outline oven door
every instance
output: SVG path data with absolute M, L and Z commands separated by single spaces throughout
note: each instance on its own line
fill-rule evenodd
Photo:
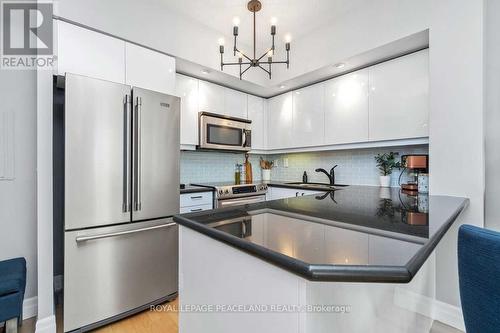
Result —
M 251 148 L 251 138 L 250 121 L 243 119 L 227 117 L 215 115 L 208 115 L 205 113 L 200 113 L 200 142 L 199 147 L 203 149 L 232 150 L 230 151 L 249 151 Z
M 220 208 L 234 206 L 249 204 L 261 202 L 265 201 L 266 199 L 265 195 L 258 195 L 256 196 L 242 197 L 229 199 L 217 200 L 216 203 L 216 208 Z

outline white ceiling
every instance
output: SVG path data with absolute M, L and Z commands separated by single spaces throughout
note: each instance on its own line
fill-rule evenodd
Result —
M 285 34 L 290 34 L 292 41 L 310 33 L 322 26 L 326 25 L 340 15 L 344 15 L 368 0 L 261 0 L 262 10 L 257 13 L 257 44 L 259 49 L 256 53 L 264 53 L 266 48 L 270 47 L 271 40 L 270 29 L 272 16 L 277 19 L 277 30 L 276 43 L 284 43 Z M 249 46 L 253 45 L 253 18 L 252 13 L 248 11 L 247 6 L 248 0 L 163 0 L 168 7 L 192 19 L 221 33 L 221 37 L 225 35 L 232 35 L 233 17 L 239 17 L 240 21 L 239 35 L 238 39 L 243 44 Z M 233 40 L 226 40 L 229 51 L 233 44 Z M 242 50 L 248 53 L 252 50 Z
M 257 72 L 262 76 L 259 81 L 249 75 L 240 80 L 228 70 L 223 72 L 202 66 L 184 59 L 177 58 L 177 72 L 196 77 L 246 92 L 263 97 L 269 97 L 349 72 L 383 60 L 428 46 L 428 30 L 399 40 L 397 40 L 362 54 L 353 54 L 347 59 L 336 59 L 336 62 L 344 62 L 348 64 L 345 68 L 337 69 L 333 67 L 333 63 L 305 74 L 300 75 L 291 79 L 273 84 L 269 84 L 263 73 Z M 262 10 L 257 13 L 257 56 L 263 54 L 271 45 L 270 27 L 272 17 L 277 18 L 277 58 L 283 58 L 286 54 L 280 54 L 283 50 L 285 35 L 289 34 L 292 39 L 292 53 L 294 40 L 309 36 L 323 28 L 330 26 L 353 11 L 361 10 L 374 0 L 260 0 L 262 4 Z M 225 42 L 226 48 L 225 61 L 235 60 L 232 56 L 232 48 L 233 42 L 231 38 L 234 16 L 240 19 L 238 43 L 241 49 L 251 57 L 250 49 L 253 44 L 252 26 L 253 14 L 247 10 L 248 0 L 155 0 L 161 3 L 172 11 L 214 31 L 219 32 L 221 37 L 226 36 Z M 199 74 L 208 70 L 209 74 Z M 217 45 L 216 39 L 213 46 Z

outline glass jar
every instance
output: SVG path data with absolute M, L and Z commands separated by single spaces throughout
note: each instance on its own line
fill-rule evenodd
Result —
M 235 185 L 237 185 L 241 184 L 241 169 L 242 165 L 238 164 L 235 165 L 234 179 Z

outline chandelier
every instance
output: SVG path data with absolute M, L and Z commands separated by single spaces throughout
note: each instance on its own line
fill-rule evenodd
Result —
M 224 50 L 223 40 L 218 43 L 220 43 L 219 47 L 221 62 L 221 71 L 223 71 L 225 66 L 239 66 L 239 71 L 240 81 L 242 78 L 243 74 L 253 67 L 262 69 L 264 71 L 269 75 L 270 80 L 272 76 L 272 64 L 286 64 L 288 70 L 289 66 L 290 39 L 286 40 L 285 44 L 286 54 L 286 61 L 277 61 L 273 60 L 275 48 L 275 44 L 276 26 L 274 22 L 272 23 L 271 28 L 272 46 L 263 54 L 257 58 L 256 49 L 256 12 L 260 11 L 262 7 L 260 0 L 250 0 L 247 5 L 248 10 L 253 13 L 253 58 L 249 56 L 237 48 L 238 26 L 238 22 L 234 22 L 233 32 L 234 40 L 233 55 L 238 57 L 238 62 L 229 62 L 225 63 L 223 58 Z

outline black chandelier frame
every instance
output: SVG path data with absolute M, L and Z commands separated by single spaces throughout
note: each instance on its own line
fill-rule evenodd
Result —
M 224 62 L 224 45 L 219 45 L 221 71 L 223 71 L 225 66 L 239 66 L 239 77 L 241 81 L 243 75 L 252 67 L 259 68 L 268 74 L 270 80 L 272 77 L 272 64 L 286 64 L 288 70 L 289 69 L 290 59 L 290 41 L 285 42 L 286 60 L 282 61 L 277 61 L 273 60 L 275 45 L 276 25 L 271 25 L 272 47 L 259 57 L 257 57 L 256 48 L 256 14 L 262 7 L 260 1 L 256 0 L 250 0 L 247 7 L 253 14 L 253 56 L 252 58 L 237 48 L 237 38 L 240 30 L 236 24 L 233 28 L 234 43 L 233 50 L 233 54 L 235 57 L 238 53 L 238 62 Z M 244 57 L 247 61 L 242 61 Z M 267 56 L 267 59 L 263 59 Z

